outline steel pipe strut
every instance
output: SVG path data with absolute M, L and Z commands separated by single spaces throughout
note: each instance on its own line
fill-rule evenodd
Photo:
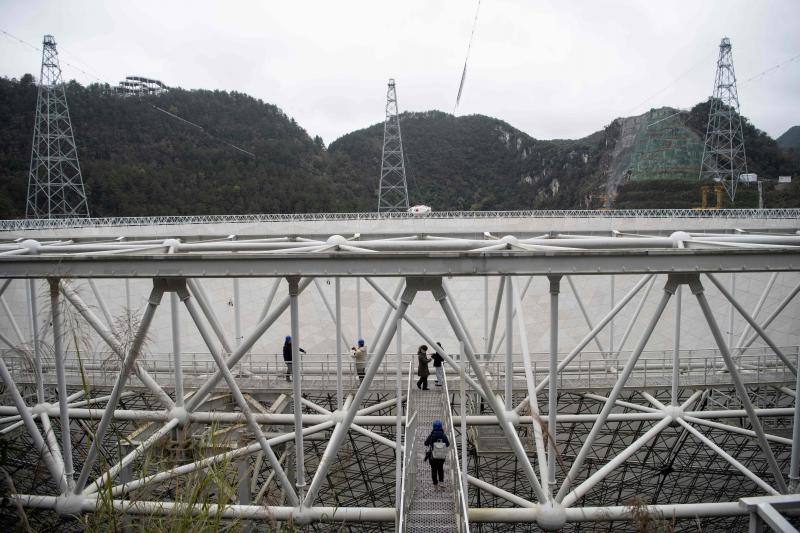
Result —
M 188 288 L 194 296 L 205 316 L 211 326 L 223 348 L 226 353 L 231 353 L 233 350 L 221 325 L 209 302 L 204 289 L 198 280 L 187 278 L 186 281 Z
M 129 351 L 124 360 L 117 379 L 112 390 L 110 398 L 99 424 L 82 469 L 74 488 L 74 494 L 80 494 L 84 487 L 98 454 L 98 447 L 102 444 L 105 433 L 111 421 L 114 409 L 130 374 L 133 369 L 145 338 L 151 324 L 157 308 L 161 301 L 165 289 L 159 281 L 154 280 L 154 286 L 149 297 L 147 306 L 141 320 L 139 328 L 134 337 Z
M 513 300 L 514 304 L 518 310 L 516 314 L 518 325 L 520 343 L 528 393 L 535 400 L 529 403 L 537 457 L 539 466 L 539 473 L 547 495 L 552 498 L 552 484 L 550 480 L 555 476 L 550 465 L 551 456 L 555 461 L 555 452 L 551 453 L 545 451 L 545 444 L 543 432 L 547 432 L 551 450 L 555 449 L 552 445 L 555 441 L 553 431 L 555 424 L 544 424 L 539 412 L 537 394 L 535 390 L 535 380 L 533 374 L 524 314 L 521 297 L 518 292 L 516 284 L 513 279 L 509 277 L 508 287 L 512 290 L 509 300 Z M 553 421 L 556 409 L 550 404 L 550 408 Z
M 733 360 L 708 302 L 705 296 L 703 287 L 697 275 L 689 284 L 692 292 L 696 297 L 720 352 L 727 367 L 741 401 L 753 428 L 757 435 L 757 440 L 764 454 L 781 493 L 787 493 L 787 488 L 782 473 L 766 438 L 762 426 L 753 406 L 738 370 Z
M 260 322 L 255 327 L 252 333 L 246 338 L 242 342 L 229 357 L 226 363 L 228 370 L 234 367 L 238 362 L 252 347 L 283 313 L 290 306 L 289 297 L 287 296 L 279 303 L 275 309 L 271 312 Z M 186 408 L 189 412 L 193 411 L 201 404 L 223 377 L 221 369 L 205 382 L 186 403 Z M 312 282 L 312 278 L 303 278 L 299 284 L 298 291 L 301 292 Z
M 786 296 L 775 308 L 772 313 L 760 326 L 762 330 L 768 327 L 788 305 L 800 291 L 800 283 L 792 290 Z M 754 332 L 743 344 L 740 343 L 736 348 L 738 355 L 741 355 L 759 336 L 758 332 Z
M 704 435 L 685 420 L 678 418 L 677 422 L 705 445 L 709 447 L 762 489 L 766 492 L 773 495 L 778 495 L 779 493 L 741 463 Z
M 307 507 L 313 505 L 323 482 L 327 479 L 328 472 L 357 413 L 359 407 L 366 395 L 391 341 L 395 333 L 396 325 L 402 318 L 417 292 L 415 288 L 410 287 L 406 284 L 401 300 L 387 326 L 373 354 L 368 361 L 363 381 L 357 390 L 352 403 L 344 413 L 343 419 L 335 428 L 326 447 L 316 472 L 307 492 L 303 505 Z
M 592 340 L 625 306 L 638 292 L 655 274 L 647 274 L 638 282 L 594 328 L 591 332 L 584 337 L 581 341 L 558 365 L 558 371 L 561 372 Z M 541 391 L 549 381 L 549 376 L 545 376 L 536 387 L 537 392 Z M 525 398 L 515 409 L 516 413 L 525 404 L 528 398 Z
M 118 496 L 151 484 L 157 483 L 199 470 L 203 470 L 220 462 L 228 462 L 257 452 L 262 450 L 260 443 L 256 442 L 242 448 L 220 454 L 154 474 L 139 479 L 114 486 L 108 492 L 113 496 Z M 334 425 L 334 421 L 326 421 L 302 430 L 303 434 L 307 436 L 327 430 Z M 294 440 L 294 431 L 286 434 L 270 438 L 267 442 L 272 446 L 289 443 Z
M 268 458 L 291 503 L 296 505 L 300 502 L 290 482 L 255 418 L 247 402 L 237 384 L 230 370 L 215 345 L 210 333 L 202 320 L 201 315 L 191 298 L 189 291 L 184 287 L 179 287 L 178 292 L 179 297 L 183 302 L 216 363 L 231 391 L 231 395 L 239 406 L 250 430 L 254 433 L 256 440 L 264 453 Z
M 74 486 L 74 472 L 72 452 L 72 443 L 70 423 L 68 408 L 65 372 L 65 358 L 63 321 L 59 288 L 60 280 L 52 277 L 49 281 L 50 289 L 50 299 L 52 315 L 53 336 L 59 405 L 64 469 L 68 490 L 72 490 Z
M 292 340 L 292 394 L 294 417 L 294 424 L 296 428 L 302 428 L 302 389 L 301 378 L 302 362 L 300 358 L 300 338 L 299 305 L 298 299 L 299 293 L 299 277 L 289 277 L 287 280 L 289 289 L 290 307 L 290 325 Z M 295 431 L 295 484 L 297 488 L 297 504 L 303 505 L 303 490 L 306 485 L 305 478 L 303 437 L 302 431 Z
M 613 408 L 618 397 L 647 343 L 677 285 L 670 275 L 664 288 L 664 293 L 649 323 L 643 332 L 640 339 L 608 397 L 608 400 L 604 406 L 586 438 L 556 497 L 556 501 L 561 502 L 580 471 L 594 441 L 600 431 L 605 424 L 607 418 Z
M 63 470 L 58 464 L 44 440 L 33 418 L 29 408 L 27 406 L 10 374 L 3 358 L 0 356 L 0 377 L 5 385 L 8 389 L 16 405 L 17 409 L 34 444 L 41 454 L 52 476 L 59 488 L 63 493 L 67 488 L 67 482 Z
M 109 503 L 114 511 L 132 515 L 163 516 L 172 516 L 188 514 L 192 516 L 208 516 L 226 519 L 253 519 L 286 521 L 290 520 L 333 523 L 372 522 L 392 522 L 395 518 L 395 508 L 375 507 L 316 507 L 306 508 L 253 505 L 222 505 L 200 503 L 194 504 L 174 502 L 150 501 L 111 500 Z M 47 509 L 56 509 L 60 502 L 57 497 L 20 494 L 13 496 L 14 500 L 28 507 Z M 77 507 L 76 512 L 96 512 L 98 507 L 98 499 L 94 497 L 85 497 L 76 502 Z
M 40 341 L 39 338 L 39 329 L 37 304 L 34 278 L 28 281 L 28 296 L 30 304 L 32 343 L 36 376 L 36 381 L 37 399 L 38 403 L 44 403 L 45 400 Z
M 89 308 L 76 292 L 66 281 L 62 280 L 60 286 L 62 293 L 65 297 L 114 352 L 115 352 L 121 361 L 125 359 L 125 351 L 119 340 L 115 337 L 114 333 L 105 327 L 100 320 Z M 160 403 L 167 409 L 174 407 L 174 403 L 170 397 L 149 373 L 138 364 L 133 365 L 137 376 L 148 389 L 158 398 Z
M 548 501 L 548 496 L 543 489 L 537 477 L 515 430 L 513 424 L 509 423 L 504 407 L 492 392 L 491 386 L 470 346 L 465 342 L 464 345 L 465 353 L 484 392 L 484 395 L 498 418 L 502 428 L 539 501 L 543 502 Z M 443 290 L 440 288 L 434 292 L 434 298 L 438 301 L 444 312 L 459 341 L 463 343 L 466 337 Z
M 427 342 L 429 347 L 435 350 L 448 364 L 452 368 L 459 372 L 459 366 L 436 342 L 434 338 L 430 335 L 411 317 L 406 313 L 402 319 L 407 323 Z M 378 285 L 371 278 L 367 277 L 366 280 L 392 308 L 397 309 L 398 303 L 391 299 L 387 293 Z M 479 392 L 479 394 L 484 395 L 484 392 L 475 380 L 466 374 L 465 378 L 468 384 L 475 390 Z
M 600 468 L 590 476 L 565 497 L 562 502 L 565 507 L 570 507 L 611 473 L 615 469 L 621 465 L 644 445 L 655 437 L 672 422 L 672 417 L 666 417 L 660 421 L 637 439 L 622 451 L 617 454 L 607 463 Z
M 550 439 L 547 455 L 549 476 L 548 481 L 549 491 L 551 495 L 556 482 L 555 470 L 556 456 L 558 452 L 556 445 L 557 441 L 557 427 L 556 429 L 558 404 L 557 395 L 558 349 L 558 321 L 560 282 L 561 276 L 549 276 L 550 294 L 550 326 L 548 399 L 548 431 Z
M 754 319 L 741 305 L 735 298 L 713 274 L 707 272 L 706 277 L 718 288 L 723 295 L 731 304 L 731 308 L 736 309 L 739 313 L 782 361 L 796 376 L 797 368 L 771 339 L 760 325 Z

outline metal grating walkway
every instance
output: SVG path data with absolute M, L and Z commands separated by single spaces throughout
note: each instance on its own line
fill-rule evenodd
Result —
M 442 412 L 442 387 L 434 386 L 433 379 L 429 380 L 430 390 L 426 391 L 412 387 L 418 420 L 418 429 L 416 434 L 417 458 L 417 472 L 416 487 L 408 513 L 408 532 L 454 532 L 455 516 L 454 495 L 450 472 L 450 461 L 445 462 L 445 484 L 439 484 L 439 490 L 435 489 L 431 481 L 430 466 L 424 459 L 426 449 L 424 442 L 432 428 L 432 422 L 437 418 L 446 423 L 446 418 Z M 445 427 L 445 431 L 449 433 L 449 428 Z

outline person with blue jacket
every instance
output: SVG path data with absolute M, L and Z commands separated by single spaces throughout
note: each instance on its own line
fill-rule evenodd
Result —
M 442 421 L 437 419 L 433 423 L 433 428 L 430 434 L 424 442 L 424 446 L 429 446 L 431 474 L 434 487 L 437 487 L 439 483 L 444 483 L 444 465 L 446 456 L 450 443 L 443 429 Z

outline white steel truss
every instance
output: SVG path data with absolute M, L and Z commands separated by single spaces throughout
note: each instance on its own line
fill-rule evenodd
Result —
M 244 523 L 278 521 L 313 527 L 345 523 L 368 531 L 404 529 L 416 492 L 417 462 L 417 405 L 400 336 L 415 335 L 443 357 L 448 376 L 438 400 L 453 447 L 448 461 L 457 530 L 489 531 L 503 523 L 536 523 L 543 529 L 632 527 L 638 516 L 658 520 L 698 519 L 732 528 L 749 518 L 779 524 L 797 498 L 773 499 L 796 491 L 800 473 L 799 346 L 780 346 L 770 327 L 795 305 L 800 286 L 800 241 L 796 220 L 787 220 L 783 227 L 766 231 L 622 233 L 584 235 L 564 232 L 499 237 L 467 228 L 460 234 L 247 237 L 238 236 L 98 238 L 77 230 L 71 238 L 12 239 L 0 243 L 0 297 L 7 319 L 0 331 L 3 403 L 0 407 L 0 434 L 16 439 L 9 465 L 16 489 L 7 496 L 23 512 L 44 508 L 60 516 L 114 513 L 144 522 L 154 517 L 197 516 Z M 361 381 L 343 364 L 341 281 L 359 277 L 386 305 Z M 253 278 L 287 279 L 289 291 L 280 298 L 278 281 L 271 285 L 254 326 L 247 330 L 237 312 L 234 331 L 227 331 L 214 310 L 203 278 L 235 278 L 236 301 L 242 296 L 239 284 Z M 298 298 L 313 283 L 329 313 L 336 354 L 299 353 L 306 328 Z M 95 280 L 152 279 L 147 305 L 127 318 L 128 333 L 114 320 Z M 605 316 L 591 318 L 572 276 L 641 276 L 625 295 L 612 298 Z M 793 287 L 761 314 L 775 280 L 770 277 L 755 308 L 749 311 L 718 274 L 779 272 Z M 483 333 L 469 326 L 452 281 L 479 276 L 501 279 L 495 299 L 486 290 Z M 293 365 L 285 371 L 282 358 L 256 354 L 253 347 L 287 310 L 291 327 Z M 549 350 L 540 354 L 531 349 L 526 296 L 546 285 L 550 321 L 536 332 L 549 338 Z M 698 309 L 715 347 L 697 354 L 681 348 L 680 319 L 690 305 Z M 438 333 L 414 313 L 419 295 L 432 297 L 460 345 L 446 350 L 435 343 Z M 166 312 L 173 336 L 171 353 L 162 358 L 146 357 L 149 329 Z M 726 336 L 705 293 L 722 297 L 747 326 L 735 343 L 732 331 Z M 648 351 L 648 342 L 672 305 L 676 325 L 672 350 Z M 30 333 L 18 324 L 4 297 L 10 287 L 27 296 Z M 636 308 L 621 342 L 610 346 L 599 340 L 622 310 Z M 572 313 L 586 333 L 575 346 L 560 342 L 559 317 Z M 181 489 L 198 477 L 215 480 L 201 500 L 181 498 Z M 86 326 L 96 341 L 88 352 L 68 333 L 76 327 L 68 318 Z M 183 350 L 181 340 L 194 334 L 207 348 L 200 358 Z M 334 302 L 327 300 L 319 278 L 335 278 Z M 382 276 L 401 279 L 394 296 L 378 282 Z M 223 478 L 232 472 L 235 495 L 225 495 Z M 189 313 L 192 332 L 177 324 L 177 313 Z M 50 304 L 42 306 L 37 290 L 46 286 Z M 650 291 L 661 294 L 645 308 Z

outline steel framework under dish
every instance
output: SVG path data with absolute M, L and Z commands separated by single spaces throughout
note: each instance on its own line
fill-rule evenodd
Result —
M 790 529 L 800 472 L 799 348 L 773 343 L 770 326 L 794 301 L 800 289 L 800 240 L 796 217 L 781 228 L 759 231 L 579 234 L 558 232 L 497 236 L 467 227 L 462 234 L 354 235 L 266 237 L 225 235 L 196 238 L 93 238 L 76 230 L 73 238 L 17 238 L 0 241 L 0 300 L 9 319 L 2 330 L 0 433 L 12 445 L 7 466 L 16 487 L 8 496 L 20 515 L 40 508 L 61 518 L 109 511 L 136 520 L 182 516 L 209 516 L 251 527 L 258 521 L 287 522 L 316 528 L 346 526 L 359 531 L 489 531 L 503 523 L 535 523 L 543 529 L 633 527 L 642 520 L 760 525 Z M 386 302 L 362 382 L 350 375 L 342 333 L 341 282 L 354 277 Z M 204 278 L 233 278 L 233 302 L 240 300 L 240 280 L 254 278 L 287 279 L 289 291 L 281 297 L 274 282 L 255 327 L 246 332 L 237 313 L 233 338 L 218 320 L 203 288 Z M 432 409 L 438 409 L 451 440 L 444 494 L 431 501 L 419 443 Z M 314 285 L 323 296 L 337 350 L 331 354 L 299 354 L 304 325 L 297 297 Z M 639 276 L 635 284 L 597 322 L 589 319 L 572 277 L 590 275 L 614 280 L 616 276 Z M 95 279 L 153 279 L 145 309 L 122 324 L 111 316 Z M 444 358 L 447 377 L 441 389 L 425 392 L 412 386 L 416 368 L 401 357 L 403 333 L 416 335 Z M 550 321 L 539 331 L 549 339 L 549 351 L 540 358 L 531 352 L 525 317 L 531 278 L 548 279 Z M 463 277 L 500 280 L 494 295 L 484 283 L 484 332 L 468 326 L 449 283 Z M 291 374 L 252 353 L 254 345 L 288 310 L 293 340 Z M 164 305 L 173 325 L 170 364 L 159 368 L 141 356 L 158 309 Z M 715 347 L 699 356 L 681 350 L 681 311 L 690 304 L 699 309 Z M 415 297 L 430 292 L 460 345 L 445 351 L 414 310 Z M 569 285 L 587 332 L 576 346 L 559 345 L 560 292 Z M 723 332 L 705 292 L 718 293 L 747 324 L 738 341 Z M 763 295 L 755 309 L 746 309 L 734 294 L 736 275 L 767 272 Z M 652 333 L 668 311 L 675 323 L 674 348 L 656 356 L 646 350 Z M 621 344 L 603 349 L 597 340 L 624 308 L 636 307 Z M 29 326 L 18 324 L 2 295 L 13 284 L 26 286 Z M 794 284 L 765 319 L 758 316 L 778 274 Z M 203 367 L 182 352 L 181 337 L 198 334 L 208 349 Z M 180 498 L 181 489 L 201 478 L 213 478 L 200 501 Z M 100 341 L 87 353 L 73 333 L 78 321 Z M 194 331 L 181 331 L 176 316 L 182 306 L 192 319 Z M 334 280 L 334 297 L 329 301 L 318 285 L 321 278 Z M 234 473 L 232 496 L 213 472 Z M 654 309 L 644 314 L 644 302 L 651 290 L 658 294 Z M 387 291 L 377 278 L 398 278 L 396 292 Z M 432 517 L 439 508 L 449 514 L 443 530 Z M 50 302 L 40 308 L 44 287 Z

